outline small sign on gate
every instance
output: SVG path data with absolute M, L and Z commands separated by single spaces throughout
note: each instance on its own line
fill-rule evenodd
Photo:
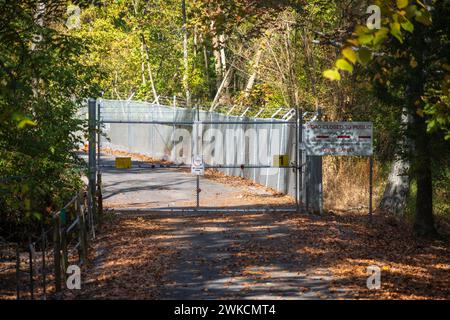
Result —
M 306 124 L 305 138 L 303 147 L 308 155 L 321 156 L 329 155 L 340 156 L 371 156 L 373 153 L 373 126 L 372 122 L 311 122 Z
M 191 167 L 191 172 L 193 175 L 204 176 L 205 172 L 205 168 L 202 156 L 194 156 L 192 160 Z

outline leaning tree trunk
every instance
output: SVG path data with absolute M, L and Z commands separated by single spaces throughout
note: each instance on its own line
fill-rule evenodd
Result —
M 211 81 L 209 73 L 209 59 L 207 49 L 205 43 L 203 46 L 204 64 L 205 74 L 207 82 L 208 88 L 209 97 L 212 98 L 213 93 L 212 92 L 211 85 Z
M 264 46 L 260 45 L 257 50 L 255 56 L 254 60 L 253 60 L 251 68 L 252 68 L 251 73 L 246 85 L 244 92 L 244 100 L 245 100 L 249 97 L 252 90 L 256 81 L 259 70 L 259 66 L 261 59 L 263 51 L 263 47 Z M 243 102 L 242 100 L 241 105 L 242 107 Z
M 386 187 L 379 205 L 380 210 L 388 213 L 392 213 L 398 215 L 403 215 L 410 189 L 410 180 L 409 176 L 410 164 L 410 159 L 403 154 L 409 154 L 413 146 L 411 140 L 407 138 L 403 132 L 403 137 L 397 150 L 396 158 L 393 162 L 391 170 L 388 177 L 388 181 Z M 402 131 L 406 132 L 408 128 L 412 125 L 412 117 L 408 114 L 408 110 L 404 107 L 401 120 Z
M 226 70 L 225 72 L 226 66 L 222 66 L 222 60 L 220 38 L 219 34 L 217 32 L 214 19 L 213 21 L 212 19 L 210 26 L 210 30 L 212 35 L 212 46 L 214 59 L 215 65 L 214 63 L 215 68 L 216 84 L 216 93 L 219 89 L 222 83 L 225 76 Z
M 212 103 L 209 111 L 212 112 L 214 111 L 218 104 L 219 100 L 222 95 L 223 90 L 229 87 L 231 80 L 233 76 L 234 70 L 233 66 L 230 65 L 230 66 L 225 75 L 216 93 Z
M 145 40 L 145 36 L 141 33 L 141 39 L 143 50 L 144 50 L 147 64 L 147 70 L 150 83 L 155 102 L 159 104 L 159 97 L 157 93 L 153 76 L 153 72 L 152 71 L 150 58 L 149 49 Z
M 219 101 L 222 96 L 223 91 L 227 88 L 228 88 L 233 78 L 235 61 L 237 61 L 235 57 L 234 60 L 230 63 L 227 71 L 226 71 L 222 81 L 218 88 L 210 108 L 208 111 L 213 112 L 217 106 Z M 236 56 L 240 55 L 243 49 L 243 46 L 240 46 L 239 51 L 239 52 Z

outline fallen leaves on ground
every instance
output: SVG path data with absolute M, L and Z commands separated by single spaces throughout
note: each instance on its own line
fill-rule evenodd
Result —
M 319 280 L 330 274 L 332 278 L 327 292 L 317 292 L 317 298 L 336 298 L 335 292 L 345 289 L 344 298 L 365 299 L 450 299 L 450 251 L 448 240 L 427 240 L 414 238 L 408 225 L 384 216 L 369 217 L 357 214 L 332 214 L 323 217 L 288 213 L 273 213 L 229 214 L 194 215 L 178 214 L 140 216 L 128 215 L 114 218 L 102 232 L 101 236 L 96 240 L 95 250 L 98 254 L 87 274 L 86 284 L 81 294 L 65 297 L 80 298 L 97 298 L 153 299 L 163 297 L 167 277 L 181 261 L 195 251 L 201 253 L 204 248 L 193 248 L 187 234 L 183 234 L 182 228 L 192 228 L 193 232 L 218 235 L 232 241 L 222 250 L 228 254 L 222 258 L 208 259 L 204 257 L 197 262 L 221 268 L 222 277 L 242 277 L 246 279 L 240 294 L 251 294 L 253 286 L 248 283 L 278 282 L 272 270 L 282 270 L 288 266 L 298 275 L 311 274 Z M 381 290 L 370 290 L 366 288 L 367 268 L 370 264 L 381 267 Z M 300 296 L 314 290 L 307 286 L 299 286 L 296 290 Z M 237 298 L 234 294 L 225 292 L 223 297 Z M 279 234 L 278 238 L 269 238 L 269 234 Z M 187 284 L 179 283 L 174 285 L 182 286 Z
M 167 265 L 176 253 L 176 248 L 162 245 L 154 236 L 164 232 L 164 226 L 157 222 L 139 217 L 122 216 L 124 217 L 114 217 L 105 223 L 91 250 L 92 255 L 91 266 L 82 271 L 83 287 L 79 292 L 66 290 L 63 299 L 158 299 L 158 288 L 162 283 L 162 279 Z

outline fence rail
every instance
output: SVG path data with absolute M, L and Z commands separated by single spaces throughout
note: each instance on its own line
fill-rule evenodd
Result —
M 9 248 L 14 251 L 14 257 L 15 263 L 0 268 L 0 274 L 11 271 L 15 269 L 16 296 L 17 300 L 27 298 L 34 300 L 37 294 L 41 299 L 56 298 L 63 289 L 63 284 L 67 278 L 66 271 L 69 265 L 74 264 L 80 266 L 85 265 L 88 259 L 89 247 L 89 241 L 95 233 L 96 226 L 93 222 L 101 220 L 97 216 L 101 212 L 93 210 L 92 204 L 101 200 L 101 185 L 97 187 L 96 199 L 88 199 L 90 193 L 86 191 L 80 191 L 62 208 L 51 214 L 51 225 L 46 229 L 42 228 L 42 232 L 35 241 L 31 241 L 31 235 L 26 246 L 22 246 L 18 243 L 8 243 L 0 244 L 0 254 L 3 248 Z M 101 209 L 101 202 L 97 205 Z M 26 276 L 27 280 L 22 279 Z

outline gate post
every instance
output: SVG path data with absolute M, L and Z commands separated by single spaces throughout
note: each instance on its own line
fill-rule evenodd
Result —
M 308 181 L 309 187 L 307 188 L 309 192 L 308 197 L 308 203 L 312 213 L 317 214 L 322 214 L 323 210 L 323 201 L 322 178 L 322 156 L 308 156 L 309 160 L 308 162 L 309 166 L 308 171 L 309 169 L 309 177 Z
M 300 189 L 299 196 L 303 212 L 308 211 L 308 199 L 307 191 L 308 169 L 306 153 L 304 146 L 305 139 L 304 132 L 304 112 L 302 108 L 300 116 L 299 133 L 300 145 L 299 156 L 301 168 L 300 166 L 300 174 L 299 183 Z
M 296 104 L 295 111 L 295 141 L 294 145 L 295 153 L 295 195 L 296 207 L 296 211 L 298 214 L 300 210 L 299 207 L 299 126 L 301 123 L 299 124 L 299 109 L 297 105 Z
M 88 113 L 89 117 L 88 124 L 89 146 L 89 152 L 88 165 L 89 171 L 88 201 L 90 205 L 91 214 L 96 217 L 96 180 L 96 99 L 89 99 L 88 104 Z
M 323 214 L 323 184 L 322 161 L 322 156 L 310 156 L 306 155 L 306 161 L 307 165 L 306 166 L 307 173 L 306 174 L 307 181 L 306 182 L 306 203 L 307 211 L 310 210 L 314 214 Z M 319 119 L 321 118 L 321 109 L 317 107 L 316 114 L 316 118 Z

